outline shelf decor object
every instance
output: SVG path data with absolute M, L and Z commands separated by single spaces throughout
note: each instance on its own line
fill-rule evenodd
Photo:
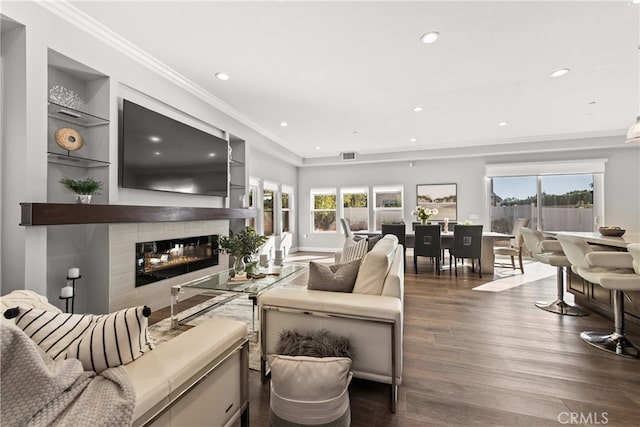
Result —
M 55 140 L 58 146 L 66 150 L 71 151 L 76 151 L 82 148 L 84 144 L 83 138 L 77 130 L 70 128 L 60 128 L 54 133 Z
M 75 180 L 64 176 L 60 179 L 60 183 L 64 185 L 67 189 L 76 193 L 77 197 L 77 203 L 84 204 L 89 204 L 91 201 L 91 196 L 94 194 L 98 194 L 103 185 L 103 183 L 90 177 L 83 180 Z
M 85 108 L 86 104 L 85 103 L 76 92 L 66 88 L 60 85 L 55 85 L 49 89 L 49 100 L 57 104 L 70 108 L 81 111 Z

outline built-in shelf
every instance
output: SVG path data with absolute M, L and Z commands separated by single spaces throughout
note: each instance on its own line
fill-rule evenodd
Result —
M 230 189 L 239 189 L 244 190 L 246 187 L 243 185 L 231 183 L 229 185 Z
M 233 167 L 244 167 L 245 165 L 245 163 L 240 161 L 231 159 L 229 162 L 230 166 Z
M 65 154 L 51 152 L 47 152 L 47 159 L 49 163 L 54 163 L 86 168 L 107 167 L 111 164 L 108 162 L 71 155 L 71 151 Z
M 54 225 L 88 224 L 127 223 L 190 221 L 231 219 L 244 219 L 257 216 L 255 209 L 239 208 L 215 208 L 148 206 L 81 204 L 42 203 L 21 203 L 21 226 Z
M 70 123 L 86 127 L 105 125 L 109 123 L 108 119 L 103 118 L 81 111 L 77 110 L 51 102 L 48 102 L 48 116 L 57 119 Z

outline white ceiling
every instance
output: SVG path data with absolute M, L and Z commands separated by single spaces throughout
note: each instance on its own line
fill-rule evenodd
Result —
M 598 136 L 624 135 L 640 110 L 640 76 L 639 69 L 640 7 L 625 1 L 522 2 L 457 2 L 341 1 L 319 2 L 278 1 L 260 2 L 183 1 L 139 2 L 70 2 L 81 10 L 219 99 L 260 131 L 304 158 L 337 156 L 340 152 L 355 151 L 361 154 L 422 150 Z M 442 35 L 435 44 L 425 45 L 418 38 L 428 31 L 437 31 Z M 572 71 L 564 77 L 550 78 L 550 72 L 564 67 Z M 228 82 L 213 78 L 218 70 L 230 74 Z M 412 111 L 417 105 L 424 109 L 419 113 Z

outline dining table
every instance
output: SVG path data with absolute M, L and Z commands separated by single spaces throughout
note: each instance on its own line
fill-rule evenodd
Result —
M 495 257 L 493 249 L 495 240 L 509 240 L 515 238 L 514 235 L 496 232 L 484 231 L 482 234 L 482 245 L 481 262 L 482 272 L 488 274 L 493 274 L 494 272 Z M 453 245 L 454 232 L 449 231 L 447 232 L 441 232 L 441 240 L 443 247 L 448 247 Z M 356 235 L 371 237 L 376 236 L 381 234 L 381 230 L 363 230 L 359 231 L 354 231 L 353 234 Z M 415 246 L 415 231 L 407 231 L 405 235 L 406 237 L 406 248 L 412 248 Z

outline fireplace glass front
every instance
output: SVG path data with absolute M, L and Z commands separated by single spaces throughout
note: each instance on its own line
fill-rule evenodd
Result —
M 135 283 L 136 287 L 148 284 L 212 266 L 218 265 L 218 254 L 215 250 L 218 246 L 218 235 L 213 235 L 201 236 L 136 243 L 136 278 Z

